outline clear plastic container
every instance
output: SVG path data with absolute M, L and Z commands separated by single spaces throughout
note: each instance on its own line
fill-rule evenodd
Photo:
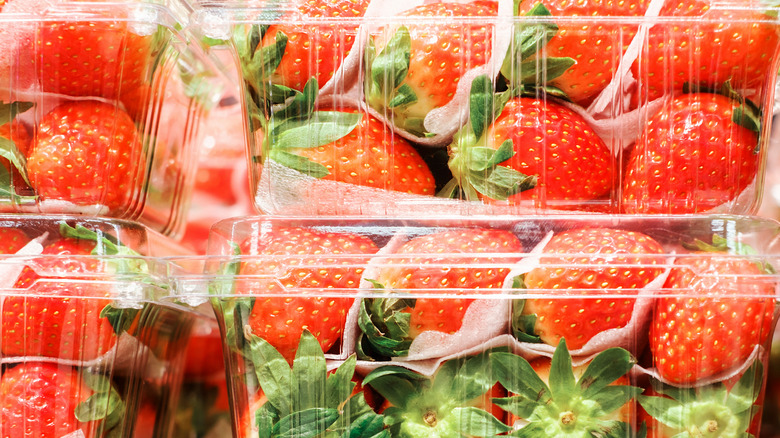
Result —
M 602 216 L 549 215 L 523 218 L 505 216 L 425 219 L 297 218 L 280 216 L 230 219 L 213 226 L 207 257 L 171 260 L 171 299 L 190 305 L 211 302 L 223 339 L 235 438 L 308 432 L 308 436 L 339 436 L 348 430 L 360 436 L 534 436 L 592 435 L 661 437 L 706 430 L 758 436 L 769 349 L 777 314 L 778 221 L 731 215 L 649 216 Z
M 161 300 L 167 293 L 164 268 L 159 258 L 148 256 L 158 248 L 142 226 L 118 220 L 79 219 L 60 217 L 13 217 L 0 217 L 3 247 L 0 259 L 0 395 L 0 435 L 12 437 L 33 436 L 70 437 L 168 437 L 173 424 L 173 407 L 178 402 L 186 343 L 193 323 L 198 317 L 191 309 Z
M 0 170 L 0 212 L 14 213 L 82 214 L 140 221 L 160 233 L 173 236 L 181 233 L 192 187 L 201 125 L 207 112 L 218 97 L 219 89 L 212 80 L 218 73 L 186 30 L 189 7 L 186 3 L 127 1 L 112 2 L 37 0 L 13 0 L 0 7 L 0 138 L 3 164 Z
M 241 71 L 252 190 L 258 212 L 289 215 L 385 215 L 563 213 L 570 210 L 608 213 L 664 214 L 699 213 L 755 214 L 761 198 L 780 43 L 779 11 L 756 0 L 698 0 L 678 9 L 676 1 L 652 0 L 601 4 L 540 1 L 517 2 L 472 0 L 386 2 L 362 0 L 340 9 L 338 1 L 314 7 L 310 2 L 198 2 L 193 15 L 193 28 L 210 38 L 215 54 L 230 51 Z

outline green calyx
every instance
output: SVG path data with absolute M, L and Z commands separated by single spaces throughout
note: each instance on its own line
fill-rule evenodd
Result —
M 30 184 L 26 169 L 26 158 L 17 147 L 14 140 L 0 136 L 0 158 L 6 159 L 19 174 L 28 185 Z M 16 203 L 23 202 L 34 201 L 36 197 L 22 196 L 17 195 L 13 185 L 13 179 L 9 170 L 4 166 L 0 166 L 0 197 L 14 199 Z M 0 126 L 10 123 L 15 119 L 17 115 L 25 112 L 32 108 L 34 104 L 30 102 L 14 102 L 8 103 L 0 102 Z
M 685 249 L 702 252 L 713 253 L 721 253 L 742 255 L 755 258 L 754 262 L 762 272 L 769 274 L 775 274 L 776 270 L 764 257 L 760 257 L 758 252 L 751 246 L 739 240 L 732 240 L 717 234 L 712 234 L 712 243 L 705 242 L 697 238 L 692 242 L 683 242 L 682 245 Z
M 103 436 L 107 438 L 112 438 L 121 436 L 122 430 L 121 424 L 124 418 L 125 408 L 125 404 L 109 379 L 103 375 L 95 373 L 85 369 L 82 374 L 84 381 L 94 392 L 88 399 L 76 406 L 74 414 L 77 420 L 84 423 L 96 421 L 102 421 Z
M 653 386 L 661 396 L 639 396 L 638 401 L 651 417 L 673 431 L 675 437 L 684 438 L 743 438 L 754 437 L 747 431 L 758 409 L 755 404 L 762 386 L 763 370 L 761 363 L 757 359 L 730 390 L 721 382 L 698 388 L 677 388 L 654 381 Z
M 410 65 L 411 53 L 411 40 L 409 29 L 405 26 L 400 26 L 395 32 L 383 49 L 377 52 L 374 38 L 370 40 L 366 50 L 366 62 L 367 70 L 365 90 L 369 105 L 379 111 L 390 110 L 393 115 L 393 124 L 419 137 L 430 136 L 424 127 L 425 112 L 413 111 L 409 108 L 420 101 L 412 87 L 406 81 Z
M 491 355 L 495 349 L 475 356 L 450 360 L 443 363 L 432 378 L 399 366 L 385 366 L 378 368 L 365 377 L 364 384 L 370 386 L 386 399 L 392 406 L 385 410 L 385 422 L 389 427 L 393 437 L 406 438 L 451 437 L 491 437 L 508 432 L 512 429 L 487 411 L 483 405 L 496 381 L 494 374 L 491 370 Z
M 515 154 L 513 141 L 507 139 L 496 149 L 487 145 L 486 131 L 500 113 L 515 92 L 509 91 L 494 93 L 492 83 L 488 77 L 483 75 L 478 77 L 472 82 L 469 107 L 470 111 L 469 124 L 463 127 L 455 136 L 454 141 L 450 148 L 450 158 L 448 165 L 454 177 L 436 196 L 448 198 L 462 198 L 468 200 L 478 200 L 481 194 L 496 200 L 505 200 L 513 195 L 536 187 L 538 178 L 536 175 L 526 175 L 501 164 L 512 158 Z
M 548 21 L 552 13 L 539 1 L 525 16 L 532 19 L 536 18 L 536 22 L 519 22 L 513 33 L 513 39 L 500 72 L 511 88 L 524 89 L 526 93 L 536 88 L 543 87 L 549 82 L 560 76 L 577 62 L 571 58 L 540 58 L 536 56 L 540 51 L 557 33 L 559 29 L 552 21 Z M 566 97 L 560 90 L 550 89 L 554 94 L 560 97 Z
M 533 314 L 524 313 L 525 300 L 520 299 L 512 301 L 512 312 L 511 327 L 513 336 L 521 342 L 534 343 L 542 343 L 541 337 L 537 335 L 535 328 L 537 320 L 537 316 Z M 524 281 L 524 274 L 514 278 L 512 288 L 515 289 L 526 289 Z
M 401 357 L 406 356 L 413 340 L 410 330 L 410 323 L 411 313 L 407 311 L 414 308 L 416 300 L 409 298 L 398 298 L 390 296 L 386 298 L 366 298 L 362 300 L 359 312 L 358 322 L 361 332 L 356 344 L 356 349 L 358 356 L 361 360 L 388 360 L 393 357 Z M 377 290 L 383 290 L 384 286 L 377 281 L 369 280 Z
M 384 429 L 383 417 L 373 411 L 366 401 L 362 392 L 351 395 L 356 385 L 352 380 L 355 370 L 356 358 L 352 355 L 332 373 L 328 373 L 325 358 L 317 340 L 309 331 L 303 332 L 292 367 L 283 356 L 265 340 L 253 335 L 248 340 L 249 359 L 254 367 L 255 376 L 267 400 L 253 415 L 260 438 L 285 437 L 310 437 L 333 438 L 348 437 L 389 438 L 389 432 Z
M 286 102 L 284 107 L 273 113 L 266 127 L 263 149 L 265 156 L 287 167 L 316 178 L 323 178 L 329 174 L 328 168 L 307 158 L 294 153 L 295 150 L 315 148 L 337 141 L 348 135 L 356 128 L 362 117 L 361 113 L 353 113 L 337 111 L 315 111 L 315 104 L 318 94 L 318 82 L 313 78 L 306 83 L 303 91 L 296 94 Z
M 525 426 L 512 432 L 509 436 L 522 437 L 557 436 L 574 438 L 609 437 L 625 437 L 630 429 L 629 425 L 614 418 L 617 411 L 640 393 L 641 389 L 626 385 L 612 385 L 618 379 L 626 374 L 636 362 L 629 352 L 621 348 L 611 348 L 597 355 L 590 363 L 580 378 L 576 379 L 573 370 L 571 357 L 563 339 L 553 355 L 548 381 L 549 385 L 542 380 L 527 360 L 517 355 L 506 353 L 496 353 L 491 356 L 493 370 L 499 382 L 514 396 L 494 399 L 495 404 L 526 422 Z

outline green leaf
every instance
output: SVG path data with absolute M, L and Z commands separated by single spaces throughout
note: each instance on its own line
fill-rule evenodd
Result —
M 543 437 L 547 438 L 548 436 L 544 428 L 544 426 L 537 422 L 532 422 L 524 427 L 509 434 L 509 436 L 513 437 L 524 438 L 539 438 Z
M 453 399 L 465 403 L 471 401 L 488 393 L 498 380 L 492 371 L 492 362 L 490 358 L 491 351 L 487 351 L 471 357 L 466 360 L 457 372 L 453 381 Z
M 292 368 L 293 392 L 293 410 L 300 411 L 317 407 L 325 406 L 326 386 L 326 377 L 327 371 L 325 358 L 318 340 L 308 330 L 304 330 L 301 336 Z
M 686 427 L 686 420 L 683 405 L 678 401 L 670 398 L 650 396 L 638 396 L 637 399 L 642 407 L 646 410 L 649 415 L 663 424 L 676 429 L 681 429 Z
M 106 318 L 112 326 L 114 332 L 118 335 L 128 330 L 141 310 L 133 308 L 117 308 L 110 304 L 104 307 L 101 311 L 100 316 Z
M 293 410 L 291 389 L 293 388 L 293 380 L 292 371 L 286 360 L 271 344 L 252 334 L 248 343 L 250 354 L 249 358 L 254 366 L 257 379 L 269 403 L 279 412 L 280 416 L 286 416 L 291 414 Z
M 257 426 L 259 433 L 258 432 L 259 438 L 272 438 L 273 428 L 275 422 L 277 418 L 267 409 L 264 407 L 268 405 L 264 405 L 255 412 L 255 425 Z
M 579 380 L 579 385 L 581 389 L 583 397 L 590 398 L 630 371 L 636 361 L 627 350 L 620 348 L 610 348 L 597 355 L 590 363 L 585 371 Z
M 753 109 L 743 104 L 740 106 L 733 109 L 732 120 L 734 123 L 758 134 L 761 130 L 760 115 L 755 113 Z
M 366 412 L 366 413 L 354 420 L 340 437 L 345 438 L 377 438 L 385 436 L 389 438 L 389 431 L 384 429 L 384 420 L 383 416 L 372 412 Z
M 282 418 L 274 426 L 272 435 L 276 438 L 314 438 L 326 431 L 328 427 L 334 423 L 339 417 L 339 413 L 337 409 L 317 408 L 313 408 L 297 412 L 294 412 L 287 416 Z
M 551 392 L 547 385 L 538 375 L 527 360 L 514 354 L 508 353 L 491 353 L 492 369 L 494 374 L 499 382 L 503 386 L 509 391 L 536 403 L 543 405 L 548 403 L 552 398 Z
M 393 94 L 393 96 L 387 104 L 387 107 L 391 109 L 409 105 L 413 103 L 417 102 L 418 98 L 416 94 L 410 85 L 406 84 L 402 84 Z
M 275 150 L 270 153 L 270 158 L 284 166 L 315 178 L 323 178 L 330 174 L 330 173 L 326 166 L 315 162 L 307 158 L 284 151 L 279 150 Z
M 471 172 L 468 177 L 468 181 L 476 191 L 492 199 L 499 200 L 505 200 L 511 196 L 526 190 L 530 190 L 536 186 L 538 178 L 534 175 L 528 176 L 508 167 L 502 166 L 497 166 L 487 176 L 483 173 L 477 172 Z
M 418 395 L 422 390 L 423 386 L 429 384 L 430 381 L 428 377 L 402 367 L 394 366 L 384 366 L 374 370 L 364 378 L 363 384 L 371 386 L 375 390 L 389 402 L 396 407 L 403 408 L 406 406 L 410 399 Z
M 106 234 L 101 231 L 97 231 L 91 230 L 78 223 L 74 228 L 63 221 L 59 225 L 59 232 L 63 237 L 76 239 L 86 241 L 96 242 L 97 244 L 91 253 L 94 255 L 117 255 L 140 256 L 140 254 L 125 246 L 120 243 L 112 236 Z
M 493 112 L 494 106 L 493 98 L 494 94 L 494 88 L 491 79 L 486 75 L 480 75 L 474 79 L 471 85 L 469 100 L 470 119 L 471 125 L 475 138 L 479 139 L 487 128 L 492 124 L 495 116 Z
M 531 417 L 536 409 L 539 408 L 540 404 L 538 400 L 529 398 L 525 395 L 519 395 L 505 398 L 495 398 L 492 400 L 494 404 L 502 409 L 519 417 L 520 418 L 526 419 Z
M 295 93 L 293 97 L 284 108 L 280 109 L 273 114 L 273 124 L 278 125 L 290 119 L 307 119 L 312 115 L 319 91 L 319 86 L 316 78 L 310 78 L 301 93 Z
M 125 405 L 119 394 L 113 386 L 109 378 L 103 375 L 86 370 L 81 374 L 84 381 L 94 392 L 88 399 L 77 405 L 74 414 L 80 422 L 87 422 L 103 420 L 103 426 L 104 430 L 109 430 L 121 422 L 125 409 Z
M 354 131 L 361 119 L 361 114 L 333 111 L 321 112 L 312 113 L 310 118 L 306 119 L 292 120 L 276 126 L 273 131 L 271 148 L 277 150 L 284 150 L 304 148 L 313 148 L 334 142 L 346 136 Z
M 486 437 L 490 437 L 510 431 L 513 429 L 503 423 L 491 414 L 481 409 L 474 407 L 459 407 L 453 409 L 452 414 L 457 419 L 456 428 L 463 436 Z
M 554 58 L 532 59 L 521 62 L 519 70 L 520 76 L 520 83 L 534 86 L 544 84 L 559 77 L 577 62 L 573 58 L 563 57 Z
M 24 102 L 17 101 L 9 103 L 0 102 L 0 126 L 7 124 L 14 120 L 18 114 L 24 113 L 33 107 L 35 103 L 29 102 Z
M 10 162 L 23 178 L 28 185 L 30 184 L 26 169 L 26 158 L 19 150 L 13 141 L 0 136 L 0 157 L 4 158 Z
M 726 404 L 733 413 L 741 413 L 751 409 L 756 401 L 763 386 L 763 366 L 760 360 L 756 360 L 745 372 L 739 380 L 731 389 L 726 400 Z
M 263 80 L 275 72 L 283 58 L 288 40 L 287 36 L 282 32 L 278 32 L 273 43 L 263 47 L 255 53 L 250 64 L 247 66 L 253 74 L 252 77 Z
M 371 67 L 371 80 L 385 100 L 388 101 L 392 91 L 399 87 L 408 74 L 411 53 L 411 38 L 407 27 L 401 26 L 390 39 L 387 44 L 373 60 Z
M 602 417 L 606 416 L 622 407 L 642 392 L 640 388 L 624 385 L 613 385 L 602 389 L 598 392 L 591 395 L 587 399 L 597 403 L 600 407 L 600 411 L 593 414 L 596 417 Z
M 327 377 L 326 384 L 326 401 L 325 406 L 329 408 L 339 408 L 350 396 L 356 384 L 351 380 L 354 375 L 357 360 L 355 355 L 350 355 L 332 374 Z
M 561 339 L 555 351 L 552 359 L 549 377 L 550 387 L 552 398 L 559 403 L 564 403 L 568 400 L 577 392 L 576 381 L 573 371 L 571 356 L 566 345 L 565 339 Z
M 385 298 L 377 298 L 375 299 L 364 299 L 361 303 L 358 319 L 358 324 L 365 337 L 361 339 L 361 344 L 369 343 L 370 354 L 365 347 L 362 351 L 375 359 L 383 360 L 390 357 L 405 356 L 412 342 L 409 334 L 411 314 L 405 311 L 408 308 L 414 308 L 415 300 L 409 299 Z

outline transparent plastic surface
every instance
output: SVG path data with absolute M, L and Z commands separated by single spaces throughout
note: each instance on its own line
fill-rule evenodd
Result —
M 393 219 L 260 217 L 226 220 L 213 226 L 208 257 L 173 260 L 170 266 L 171 299 L 192 304 L 211 302 L 223 339 L 235 438 L 303 433 L 320 438 L 350 432 L 367 436 L 575 436 L 660 437 L 705 430 L 758 436 L 764 376 L 778 309 L 777 247 L 780 224 L 772 220 L 740 216 L 547 216 L 520 218 L 503 216 L 441 219 Z
M 3 166 L 0 170 L 0 211 L 11 213 L 83 214 L 140 221 L 161 234 L 174 236 L 181 232 L 193 181 L 200 126 L 219 91 L 210 80 L 216 74 L 197 45 L 183 29 L 188 19 L 166 5 L 134 1 L 110 3 L 102 2 L 13 0 L 0 5 L 0 139 Z
M 173 409 L 178 401 L 186 342 L 192 323 L 198 316 L 188 308 L 161 301 L 166 292 L 165 271 L 158 259 L 142 255 L 149 248 L 139 225 L 135 228 L 89 219 L 65 222 L 52 218 L 2 218 L 3 247 L 0 262 L 0 420 L 0 435 L 11 437 L 168 437 L 173 424 Z
M 660 0 L 629 1 L 608 3 L 544 1 L 496 1 L 451 0 L 446 2 L 345 0 L 313 5 L 309 2 L 201 2 L 193 14 L 195 28 L 218 43 L 214 51 L 231 50 L 241 71 L 252 188 L 256 208 L 263 213 L 294 215 L 385 215 L 559 213 L 572 210 L 605 213 L 669 214 L 696 213 L 755 214 L 760 200 L 778 64 L 780 29 L 776 9 L 754 0 L 700 0 L 684 3 Z

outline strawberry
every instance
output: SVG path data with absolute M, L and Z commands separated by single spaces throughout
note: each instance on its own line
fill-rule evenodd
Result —
M 487 23 L 498 15 L 498 2 L 477 0 L 472 2 L 437 2 L 418 6 L 402 13 L 393 20 L 400 23 L 409 23 L 396 28 L 381 28 L 372 34 L 366 57 L 366 97 L 370 106 L 391 119 L 396 126 L 418 137 L 425 137 L 428 133 L 422 123 L 430 110 L 443 106 L 452 100 L 460 80 L 466 72 L 485 65 L 491 57 L 493 48 L 493 25 Z M 472 18 L 452 25 L 451 17 L 461 17 Z
M 130 26 L 131 21 L 121 18 L 116 10 L 99 19 L 78 21 L 57 19 L 41 21 L 37 27 L 31 47 L 23 47 L 30 52 L 19 57 L 28 63 L 20 67 L 32 69 L 44 91 L 75 96 L 90 96 L 111 99 L 120 98 L 124 92 L 131 91 L 145 81 L 153 60 L 152 56 L 154 35 L 137 35 Z
M 652 378 L 649 388 L 638 399 L 643 409 L 639 418 L 647 423 L 647 438 L 698 437 L 724 437 L 728 436 L 753 437 L 757 430 L 755 418 L 759 415 L 760 407 L 757 403 L 763 384 L 763 368 L 760 361 L 756 361 L 739 379 L 732 382 L 721 382 L 694 388 L 680 388 L 663 384 Z
M 296 0 L 291 3 L 290 7 L 294 12 L 280 19 L 280 23 L 269 26 L 263 35 L 259 50 L 263 51 L 264 62 L 276 67 L 274 71 L 261 72 L 269 76 L 272 82 L 301 92 L 309 79 L 314 78 L 321 86 L 328 82 L 348 55 L 355 41 L 360 18 L 364 15 L 371 0 L 326 0 L 322 1 Z M 276 49 L 281 45 L 281 50 Z
M 4 371 L 0 380 L 0 434 L 5 438 L 59 438 L 80 431 L 87 438 L 98 438 L 119 424 L 124 414 L 124 404 L 111 383 L 106 377 L 85 371 L 81 372 L 69 366 L 49 363 L 23 362 Z
M 0 227 L 0 254 L 14 254 L 30 242 L 31 240 L 23 230 L 16 228 Z
M 656 99 L 667 93 L 680 92 L 686 84 L 698 87 L 717 88 L 728 81 L 737 89 L 755 89 L 757 97 L 769 86 L 773 86 L 777 72 L 776 48 L 780 42 L 780 34 L 772 17 L 762 11 L 764 4 L 761 0 L 736 0 L 724 6 L 720 0 L 678 0 L 666 2 L 658 14 L 662 17 L 674 17 L 673 21 L 667 22 L 661 21 L 650 28 L 644 50 L 632 66 L 633 73 L 640 83 L 642 100 L 647 101 Z
M 691 93 L 668 99 L 660 111 L 650 118 L 644 131 L 630 154 L 623 183 L 622 206 L 626 213 L 679 214 L 704 212 L 735 200 L 756 178 L 759 160 L 757 136 L 760 126 L 753 107 L 746 100 L 742 103 L 719 94 Z
M 602 0 L 582 2 L 567 0 L 525 0 L 520 2 L 518 14 L 522 15 L 539 3 L 543 4 L 553 17 L 562 17 L 557 23 L 559 30 L 548 42 L 545 51 L 545 57 L 573 57 L 575 63 L 559 76 L 546 82 L 564 92 L 572 102 L 585 106 L 606 87 L 613 77 L 621 58 L 637 31 L 638 26 L 626 20 L 611 22 L 601 17 L 642 17 L 646 12 L 648 0 Z M 571 17 L 582 17 L 585 22 L 579 23 Z M 503 71 L 506 77 L 513 76 Z M 541 75 L 536 80 L 541 80 Z
M 668 291 L 668 296 L 660 296 L 655 303 L 650 333 L 650 347 L 657 372 L 664 380 L 677 385 L 693 384 L 743 364 L 758 345 L 764 345 L 771 334 L 775 310 L 774 285 L 762 278 L 768 274 L 753 259 L 728 253 L 723 249 L 715 246 L 705 251 L 699 251 L 678 257 L 664 285 L 664 289 Z
M 517 338 L 527 342 L 543 342 L 550 345 L 557 345 L 563 338 L 574 351 L 581 348 L 598 333 L 609 329 L 625 327 L 631 319 L 635 298 L 571 298 L 570 295 L 626 294 L 633 295 L 663 272 L 664 248 L 652 238 L 640 232 L 595 227 L 568 230 L 555 235 L 545 247 L 539 266 L 521 277 L 519 286 L 532 294 L 543 293 L 551 297 L 544 299 L 538 298 L 522 300 L 515 303 L 513 326 Z
M 314 111 L 313 103 L 316 98 L 316 82 L 312 79 L 301 94 L 301 100 L 295 99 L 292 105 L 274 115 L 263 142 L 264 156 L 295 170 L 317 178 L 382 189 L 422 195 L 433 195 L 435 191 L 435 181 L 424 160 L 409 142 L 395 135 L 380 121 L 366 112 L 355 109 L 325 107 Z
M 509 412 L 517 420 L 512 423 L 520 426 L 519 432 L 511 436 L 533 437 L 542 436 L 597 437 L 619 437 L 630 436 L 630 425 L 627 421 L 633 413 L 632 399 L 641 392 L 640 388 L 627 385 L 628 381 L 627 374 L 636 362 L 629 352 L 620 348 L 610 348 L 596 355 L 587 365 L 574 367 L 565 340 L 562 340 L 556 349 L 552 359 L 538 359 L 531 364 L 521 356 L 504 352 L 494 353 L 491 358 L 496 379 L 511 393 L 510 397 L 495 399 L 495 403 Z
M 259 384 L 262 395 L 255 394 L 252 398 L 256 401 L 245 406 L 233 404 L 235 417 L 241 422 L 236 429 L 241 437 L 272 436 L 359 436 L 385 438 L 390 436 L 384 429 L 383 415 L 375 414 L 355 380 L 356 359 L 354 355 L 342 362 L 334 371 L 328 372 L 325 357 L 318 341 L 308 330 L 304 330 L 296 343 L 298 348 L 291 366 L 282 355 L 263 339 L 253 335 L 248 338 L 248 358 L 255 370 L 252 376 L 246 376 Z M 251 411 L 236 413 L 237 409 L 246 409 Z M 248 418 L 252 423 L 246 424 Z
M 411 438 L 446 437 L 491 437 L 508 432 L 512 429 L 493 414 L 503 415 L 501 411 L 492 405 L 493 396 L 502 395 L 502 389 L 496 385 L 496 378 L 491 365 L 491 350 L 478 355 L 448 360 L 441 365 L 432 376 L 424 375 L 400 366 L 390 365 L 377 368 L 364 378 L 363 384 L 371 387 L 388 401 L 390 406 L 384 412 L 386 422 L 390 427 L 390 436 Z
M 459 132 L 450 148 L 449 166 L 455 178 L 438 195 L 446 197 L 456 196 L 459 189 L 466 199 L 513 205 L 527 203 L 539 208 L 584 209 L 610 193 L 616 171 L 615 159 L 609 149 L 582 117 L 565 107 L 550 100 L 525 97 L 510 98 L 505 92 L 491 98 L 488 78 L 483 77 L 472 84 L 471 123 Z M 495 113 L 495 120 L 486 116 Z
M 323 351 L 327 351 L 341 339 L 348 311 L 355 299 L 348 292 L 357 290 L 362 272 L 369 255 L 378 251 L 376 245 L 366 237 L 352 234 L 321 231 L 306 228 L 280 227 L 249 238 L 239 247 L 244 258 L 239 268 L 239 279 L 235 286 L 237 293 L 255 297 L 247 323 L 251 333 L 269 343 L 289 360 L 293 358 L 302 332 L 307 329 L 318 339 Z M 328 291 L 339 293 L 342 297 L 323 296 Z
M 108 271 L 117 271 L 122 268 L 121 262 L 105 262 L 91 255 L 98 254 L 116 254 L 122 251 L 118 246 L 97 234 L 82 227 L 72 228 L 63 223 L 60 231 L 62 236 L 45 246 L 41 256 L 24 267 L 14 286 L 20 292 L 4 298 L 2 313 L 2 338 L 0 345 L 4 356 L 42 356 L 68 360 L 89 361 L 103 355 L 113 347 L 117 340 L 117 333 L 130 325 L 137 315 L 137 311 L 112 308 L 112 288 L 104 283 L 111 280 Z
M 36 138 L 27 157 L 27 172 L 32 186 L 41 198 L 65 200 L 80 205 L 103 204 L 114 213 L 128 207 L 138 195 L 145 167 L 141 139 L 130 117 L 116 106 L 96 101 L 75 101 L 60 105 L 44 116 L 38 125 Z
M 24 170 L 25 157 L 31 142 L 31 137 L 26 127 L 16 116 L 32 108 L 33 104 L 28 102 L 18 102 L 6 103 L 0 102 L 0 164 L 6 169 L 5 173 L 0 168 L 0 192 L 6 192 L 10 195 L 16 194 L 12 187 L 18 182 L 20 186 L 26 184 Z
M 435 331 L 451 334 L 461 329 L 464 316 L 474 299 L 456 297 L 478 291 L 485 293 L 499 293 L 512 264 L 520 258 L 519 254 L 523 251 L 521 243 L 515 235 L 505 230 L 481 228 L 465 228 L 435 232 L 413 238 L 400 247 L 393 258 L 389 259 L 380 270 L 376 279 L 371 280 L 377 289 L 386 289 L 404 294 L 413 293 L 421 296 L 414 299 L 400 298 L 367 298 L 362 303 L 359 324 L 363 334 L 357 344 L 361 355 L 377 358 L 405 356 L 411 343 L 420 332 Z M 452 293 L 452 298 L 422 298 L 427 293 Z

